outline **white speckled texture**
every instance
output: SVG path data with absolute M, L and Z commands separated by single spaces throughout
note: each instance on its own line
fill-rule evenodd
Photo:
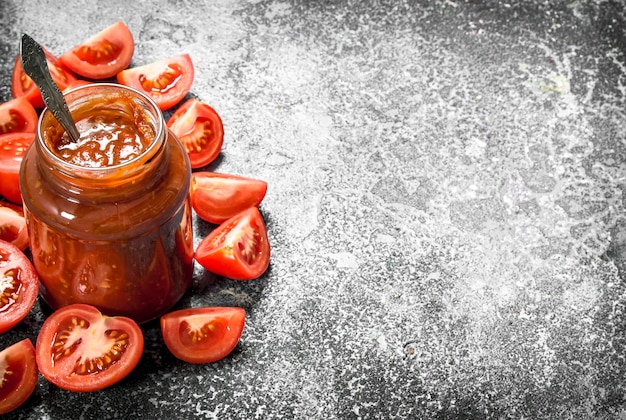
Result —
M 273 249 L 271 268 L 261 279 L 243 283 L 222 279 L 197 269 L 193 291 L 178 306 L 239 305 L 247 309 L 248 318 L 242 341 L 231 356 L 213 365 L 195 366 L 176 361 L 163 346 L 157 323 L 145 325 L 146 351 L 139 368 L 120 384 L 99 393 L 81 395 L 59 390 L 41 378 L 37 391 L 14 417 L 28 419 L 86 418 L 331 419 L 434 418 L 622 418 L 626 416 L 625 385 L 626 225 L 623 196 L 626 180 L 626 9 L 619 1 L 324 1 L 110 1 L 100 3 L 2 0 L 0 11 L 0 99 L 10 99 L 10 77 L 20 33 L 27 32 L 57 55 L 118 19 L 127 22 L 137 40 L 133 66 L 188 51 L 197 69 L 191 94 L 211 104 L 223 117 L 226 135 L 222 157 L 207 169 L 266 179 L 270 190 L 261 206 Z M 2 347 L 26 336 L 34 338 L 46 312 L 39 304 L 25 322 L 0 338 Z M 209 224 L 196 223 L 196 241 L 210 230 Z

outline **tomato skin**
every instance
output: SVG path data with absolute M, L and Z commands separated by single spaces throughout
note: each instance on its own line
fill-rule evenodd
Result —
M 179 359 L 187 362 L 196 364 L 211 363 L 222 359 L 232 352 L 239 342 L 245 323 L 245 309 L 236 307 L 205 307 L 178 310 L 162 316 L 160 322 L 162 335 L 165 343 L 172 354 Z
M 37 128 L 38 118 L 37 112 L 30 102 L 24 97 L 20 97 L 11 100 L 0 105 L 0 135 L 15 132 L 36 132 Z
M 78 75 L 92 79 L 104 79 L 112 77 L 129 66 L 131 62 L 134 50 L 134 38 L 129 28 L 123 22 L 118 21 L 61 55 L 59 59 L 65 66 Z
M 23 210 L 22 208 L 10 203 L 4 202 L 0 202 L 0 239 L 11 243 L 21 250 L 24 251 L 29 245 L 29 237 Z
M 222 223 L 200 242 L 195 253 L 195 260 L 207 270 L 213 273 L 235 280 L 250 280 L 258 278 L 265 272 L 269 265 L 270 255 L 270 246 L 267 236 L 265 223 L 257 207 L 250 207 Z
M 90 392 L 106 388 L 118 382 L 128 375 L 137 365 L 143 353 L 144 339 L 140 327 L 132 319 L 124 317 L 111 317 L 103 315 L 94 306 L 83 304 L 73 304 L 60 308 L 45 320 L 39 333 L 36 345 L 36 361 L 40 371 L 47 380 L 60 388 L 75 392 Z M 93 356 L 95 351 L 101 352 L 100 356 Z
M 23 404 L 32 394 L 36 387 L 38 379 L 38 372 L 35 357 L 35 349 L 31 341 L 27 338 L 12 345 L 6 348 L 0 352 L 0 383 L 2 383 L 2 387 L 0 387 L 0 415 L 5 414 L 14 410 Z M 12 373 L 7 375 L 7 371 Z
M 194 67 L 191 58 L 187 53 L 182 55 L 163 59 L 149 64 L 124 70 L 118 73 L 116 77 L 119 83 L 136 89 L 146 94 L 152 98 L 161 110 L 166 110 L 179 103 L 190 90 L 194 79 Z
M 36 108 L 44 108 L 45 104 L 38 88 L 34 82 L 24 71 L 22 67 L 19 54 L 15 62 L 12 77 L 12 94 L 14 98 L 24 97 Z M 48 68 L 54 81 L 62 92 L 68 85 L 76 80 L 75 75 L 69 70 L 52 54 L 45 50 L 44 51 L 47 60 Z
M 39 278 L 31 262 L 21 250 L 14 245 L 6 241 L 0 240 L 0 273 L 2 276 L 1 281 L 4 287 L 1 291 L 0 310 L 0 333 L 3 333 L 11 329 L 27 316 L 34 305 L 39 292 Z M 2 301 L 8 302 L 4 305 Z
M 267 193 L 267 182 L 256 179 L 233 175 L 210 172 L 194 172 L 192 176 L 191 187 L 190 191 L 193 208 L 200 218 L 211 223 L 219 224 L 250 207 L 258 207 Z
M 19 182 L 19 172 L 22 159 L 35 137 L 35 133 L 9 133 L 0 136 L 0 195 L 15 203 L 21 204 L 22 200 Z
M 210 106 L 192 97 L 180 106 L 168 120 L 167 125 L 183 144 L 187 150 L 190 160 L 191 167 L 194 169 L 200 168 L 207 165 L 215 160 L 219 154 L 222 148 L 224 136 L 223 123 L 218 113 Z

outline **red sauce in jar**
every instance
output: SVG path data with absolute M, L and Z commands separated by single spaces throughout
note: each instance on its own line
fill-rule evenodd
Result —
M 68 104 L 81 135 L 79 141 L 73 142 L 47 110 L 42 114 L 35 146 L 30 148 L 23 160 L 20 179 L 30 237 L 33 262 L 40 276 L 42 297 L 53 309 L 72 303 L 86 303 L 94 305 L 106 314 L 128 316 L 142 323 L 163 314 L 180 299 L 190 286 L 193 268 L 193 250 L 189 188 L 191 172 L 186 151 L 175 136 L 166 129 L 161 113 L 152 101 L 134 90 L 114 85 L 96 84 L 77 89 L 67 96 Z

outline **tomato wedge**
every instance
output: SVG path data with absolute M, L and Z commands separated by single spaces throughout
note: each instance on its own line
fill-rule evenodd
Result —
M 26 98 L 20 97 L 4 103 L 0 105 L 0 134 L 5 134 L 15 132 L 36 132 L 37 128 L 38 116 L 36 110 Z
M 131 62 L 134 50 L 134 38 L 129 28 L 122 22 L 116 22 L 63 54 L 58 58 L 65 66 L 75 73 L 84 77 L 92 79 L 103 79 L 112 77 L 129 66 Z
M 32 394 L 36 387 L 38 379 L 38 372 L 35 359 L 35 349 L 30 339 L 24 339 L 6 348 L 0 352 L 0 391 L 0 414 L 5 414 L 12 411 L 22 405 Z
M 76 79 L 66 86 L 67 87 L 63 90 L 63 94 L 65 94 L 70 90 L 74 88 L 86 85 L 92 84 L 92 82 L 86 80 L 80 79 Z
M 130 68 L 122 71 L 117 74 L 117 79 L 119 83 L 134 88 L 145 93 L 153 99 L 160 109 L 165 110 L 170 108 L 180 102 L 189 91 L 192 85 L 194 78 L 194 67 L 191 58 L 187 53 L 179 56 L 164 59 L 142 66 Z
M 200 242 L 195 253 L 195 258 L 197 262 L 210 272 L 229 278 L 237 280 L 250 280 L 260 277 L 266 270 L 269 265 L 270 255 L 270 247 L 264 221 L 257 207 L 251 207 L 234 216 L 221 224 Z
M 39 292 L 39 281 L 38 276 L 32 264 L 23 252 L 14 245 L 8 242 L 0 240 L 0 272 L 2 276 L 1 282 L 0 311 L 0 333 L 4 333 L 12 328 L 25 318 L 33 307 Z
M 245 322 L 245 309 L 236 307 L 203 307 L 178 310 L 162 316 L 160 322 L 163 339 L 170 352 L 179 359 L 191 363 L 199 364 L 215 362 L 229 355 L 237 345 L 242 334 Z
M 189 155 L 191 167 L 195 169 L 207 165 L 217 158 L 221 150 L 223 143 L 224 133 L 222 120 L 214 109 L 208 105 L 194 98 L 188 100 L 179 108 L 171 116 L 167 123 L 168 128 L 178 137 L 185 147 Z
M 233 175 L 210 172 L 194 172 L 192 176 L 190 195 L 191 193 L 192 206 L 200 218 L 211 223 L 219 224 L 252 206 L 257 207 L 265 196 L 268 184 L 261 180 Z
M 26 249 L 29 245 L 29 237 L 23 210 L 21 207 L 5 202 L 0 202 L 0 239 L 13 244 L 22 251 Z
M 12 93 L 14 98 L 24 97 L 36 108 L 44 108 L 44 103 L 38 88 L 32 80 L 23 70 L 19 55 L 17 56 L 15 63 L 12 76 Z M 66 68 L 54 55 L 44 50 L 46 56 L 48 67 L 54 81 L 62 92 L 68 85 L 73 82 L 76 78 L 73 73 Z
M 136 367 L 143 353 L 144 340 L 140 327 L 132 319 L 124 317 L 111 317 L 103 315 L 94 306 L 83 304 L 72 304 L 57 310 L 45 320 L 38 336 L 36 346 L 36 360 L 40 371 L 47 380 L 63 389 L 76 392 L 91 392 L 111 386 L 124 378 Z
M 21 204 L 22 200 L 19 183 L 19 173 L 21 162 L 28 148 L 34 139 L 36 133 L 9 133 L 0 136 L 0 195 L 13 202 Z

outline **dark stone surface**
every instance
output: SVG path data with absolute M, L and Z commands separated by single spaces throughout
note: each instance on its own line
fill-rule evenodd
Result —
M 10 77 L 21 32 L 27 32 L 57 55 L 117 20 L 126 21 L 136 37 L 135 66 L 188 51 L 197 67 L 192 94 L 212 105 L 222 115 L 226 133 L 222 157 L 208 169 L 266 179 L 270 187 L 262 208 L 273 249 L 270 271 L 254 282 L 233 282 L 197 270 L 193 291 L 178 306 L 241 305 L 249 316 L 241 343 L 229 358 L 201 367 L 176 361 L 162 344 L 157 323 L 143 325 L 147 347 L 140 365 L 125 381 L 102 392 L 83 395 L 62 391 L 41 378 L 33 397 L 11 417 L 27 419 L 94 418 L 344 419 L 421 418 L 622 418 L 626 415 L 625 386 L 626 225 L 623 196 L 626 185 L 626 11 L 621 1 L 278 1 L 110 1 L 100 3 L 3 0 L 0 12 L 0 100 L 10 99 Z M 2 347 L 27 336 L 34 340 L 46 313 L 39 303 L 24 323 L 0 337 Z M 211 227 L 196 223 L 196 241 Z

